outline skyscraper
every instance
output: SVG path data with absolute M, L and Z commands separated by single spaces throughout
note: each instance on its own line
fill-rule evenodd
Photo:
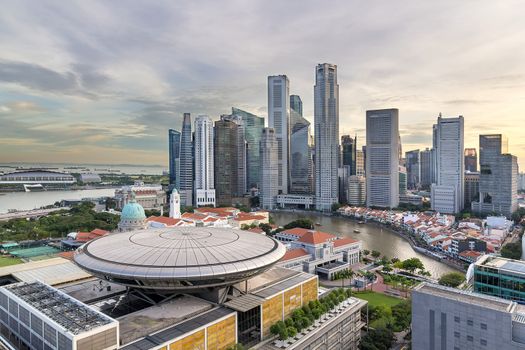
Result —
M 420 152 L 420 182 L 421 188 L 428 191 L 430 189 L 432 182 L 432 168 L 433 170 L 432 161 L 432 152 L 428 147 L 426 149 Z
M 355 139 L 348 135 L 341 135 L 341 166 L 343 167 L 347 166 L 349 170 L 349 175 L 356 175 L 356 158 L 357 136 Z
M 291 115 L 290 157 L 290 192 L 296 194 L 308 194 L 312 193 L 313 164 L 312 163 L 311 146 L 310 123 L 298 113 L 292 109 L 290 113 Z
M 220 120 L 226 120 L 231 121 L 236 124 L 237 128 L 236 127 L 237 134 L 233 136 L 237 139 L 230 142 L 235 143 L 237 148 L 236 151 L 236 157 L 235 164 L 237 168 L 236 173 L 237 174 L 236 187 L 234 187 L 234 196 L 240 197 L 247 193 L 247 144 L 245 138 L 245 122 L 241 116 L 233 115 L 222 115 Z
M 290 134 L 289 81 L 286 75 L 268 76 L 268 121 L 269 127 L 273 128 L 278 144 L 278 181 L 277 183 L 279 194 L 287 194 L 289 187 L 289 167 L 290 145 Z
M 338 202 L 338 172 L 339 150 L 339 87 L 337 83 L 337 66 L 332 64 L 324 63 L 316 66 L 316 83 L 314 87 L 314 113 L 315 135 L 315 172 L 316 210 L 330 211 L 333 204 Z
M 232 107 L 232 115 L 240 116 L 244 122 L 244 130 L 247 150 L 246 153 L 246 178 L 247 190 L 259 187 L 261 177 L 260 168 L 260 143 L 264 126 L 264 118 L 255 115 L 240 109 Z
M 380 110 L 371 110 L 366 112 L 366 182 L 367 206 L 390 208 L 398 207 L 399 201 L 399 113 L 398 109 L 384 109 Z
M 399 168 L 399 194 L 401 195 L 405 195 L 407 191 L 407 172 L 406 167 L 400 165 Z
M 193 179 L 194 173 L 193 150 L 192 130 L 190 113 L 184 113 L 181 136 L 180 157 L 180 186 L 179 191 L 181 198 L 181 204 L 184 206 L 193 206 Z
M 363 150 L 356 150 L 356 175 L 359 176 L 365 176 L 365 155 Z
M 299 95 L 290 95 L 290 109 L 295 111 L 296 112 L 302 117 L 303 115 L 303 110 L 302 101 Z
M 231 206 L 234 202 L 234 197 L 238 195 L 238 184 L 239 180 L 238 169 L 238 125 L 233 121 L 222 117 L 221 120 L 215 122 L 214 139 L 214 154 L 215 158 L 214 163 L 215 169 L 214 173 L 215 179 L 216 206 Z
M 261 172 L 260 195 L 259 194 L 260 202 L 260 206 L 264 209 L 273 209 L 276 205 L 276 197 L 279 193 L 277 184 L 278 172 L 278 142 L 273 128 L 264 128 L 262 135 L 260 149 Z
M 421 171 L 420 156 L 420 150 L 412 150 L 414 151 L 409 151 L 405 153 L 405 159 L 407 178 L 407 188 L 411 190 L 417 190 L 420 186 Z
M 477 157 L 477 153 L 475 148 L 466 148 L 464 152 L 465 171 L 475 172 L 479 171 L 477 169 L 477 164 L 478 162 Z
M 518 171 L 517 158 L 508 153 L 508 140 L 504 135 L 498 134 L 492 135 L 479 135 L 480 165 L 479 202 L 472 202 L 472 210 L 479 213 L 490 213 L 494 212 L 509 217 L 518 209 L 517 197 L 518 187 Z
M 465 179 L 464 192 L 464 208 L 471 208 L 472 201 L 478 201 L 479 192 L 480 172 L 472 172 L 466 171 L 464 181 Z
M 195 203 L 197 207 L 210 205 L 215 206 L 214 172 L 214 133 L 212 120 L 207 115 L 201 115 L 196 118 L 195 123 Z
M 173 129 L 169 129 L 168 135 L 169 137 L 169 178 L 170 186 L 176 188 L 180 188 L 180 159 L 181 137 L 181 133 Z
M 434 127 L 434 138 L 436 161 L 436 182 L 432 184 L 431 193 L 431 197 L 432 209 L 442 213 L 453 214 L 458 213 L 463 209 L 464 201 L 464 161 L 463 157 L 464 151 L 464 121 L 462 116 L 450 118 L 444 118 L 440 115 Z

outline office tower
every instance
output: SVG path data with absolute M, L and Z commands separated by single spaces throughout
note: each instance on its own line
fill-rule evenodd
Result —
M 405 158 L 407 178 L 407 189 L 411 190 L 415 190 L 419 189 L 421 180 L 421 173 L 420 150 L 414 150 L 405 153 Z
M 168 135 L 169 137 L 169 182 L 171 187 L 176 188 L 180 188 L 180 159 L 181 137 L 181 133 L 173 129 L 169 129 Z
M 337 83 L 337 65 L 323 63 L 316 66 L 316 83 L 314 87 L 314 113 L 315 135 L 315 176 L 316 210 L 331 211 L 332 205 L 338 202 L 338 172 L 339 150 L 339 86 Z
M 200 115 L 195 120 L 195 202 L 197 207 L 210 205 L 215 207 L 214 171 L 214 133 L 212 120 L 207 115 Z
M 463 209 L 464 201 L 464 162 L 463 158 L 464 150 L 464 120 L 462 116 L 449 118 L 444 118 L 440 115 L 435 125 L 434 142 L 436 146 L 436 182 L 432 184 L 431 193 L 431 199 L 432 209 L 441 213 L 452 214 L 458 213 Z
M 294 194 L 311 194 L 313 190 L 312 185 L 313 179 L 313 170 L 311 150 L 311 146 L 310 123 L 298 113 L 294 109 L 289 112 L 291 116 L 290 157 L 290 192 Z
M 483 349 L 516 350 L 525 348 L 525 313 L 523 308 L 515 302 L 472 292 L 427 283 L 422 283 L 412 291 L 412 349 L 454 350 L 473 349 Z
M 238 172 L 239 129 L 238 125 L 232 120 L 225 118 L 221 118 L 221 120 L 215 122 L 214 139 L 214 151 L 215 159 L 214 163 L 215 169 L 214 173 L 215 177 L 215 193 L 217 206 L 230 206 L 234 204 L 234 198 L 239 196 L 239 182 L 240 178 Z
M 338 168 L 338 191 L 339 203 L 345 204 L 348 203 L 348 196 L 347 196 L 349 188 L 348 189 L 350 173 L 350 168 L 347 166 L 345 166 L 343 167 Z
M 407 171 L 405 167 L 400 165 L 399 168 L 399 194 L 401 195 L 405 195 L 407 191 Z
M 370 110 L 366 112 L 366 181 L 367 207 L 373 207 L 393 208 L 398 206 L 399 201 L 399 109 L 383 109 L 381 110 Z
M 464 179 L 465 183 L 464 188 L 464 208 L 471 208 L 471 203 L 478 200 L 479 196 L 479 192 L 480 172 L 472 172 L 466 171 Z
M 264 118 L 255 115 L 240 109 L 232 107 L 232 115 L 241 117 L 244 122 L 244 136 L 246 143 L 246 176 L 247 192 L 252 188 L 258 188 L 259 186 L 261 176 L 260 169 L 260 144 L 262 133 L 264 126 Z
M 365 156 L 363 150 L 356 150 L 356 175 L 359 176 L 365 176 Z
M 236 156 L 235 163 L 237 168 L 236 172 L 237 176 L 236 185 L 233 189 L 234 194 L 236 197 L 240 197 L 244 196 L 247 192 L 247 143 L 245 139 L 245 123 L 241 116 L 233 115 L 222 115 L 220 120 L 225 120 L 230 121 L 236 124 L 237 134 L 232 136 L 236 139 L 230 142 L 234 142 L 236 146 Z
M 466 148 L 464 152 L 465 171 L 473 172 L 477 172 L 477 164 L 478 162 L 477 157 L 477 153 L 475 148 Z
M 426 190 L 430 190 L 432 182 L 432 152 L 428 147 L 426 149 L 420 152 L 420 188 Z
M 525 173 L 519 173 L 518 178 L 518 190 L 521 191 L 525 191 Z
M 356 175 L 356 158 L 357 136 L 355 139 L 348 135 L 342 135 L 341 138 L 341 165 L 342 167 L 346 166 L 349 167 L 349 171 L 350 175 Z
M 518 186 L 518 171 L 517 158 L 508 153 L 508 141 L 506 137 L 500 134 L 492 135 L 479 135 L 480 165 L 479 200 L 472 203 L 472 211 L 480 213 L 496 213 L 510 217 L 514 211 L 518 208 L 517 198 Z
M 264 128 L 262 135 L 260 149 L 261 173 L 261 179 L 259 195 L 260 201 L 260 206 L 264 209 L 273 209 L 276 205 L 276 197 L 279 193 L 278 186 L 278 174 L 279 176 L 278 167 L 278 142 L 273 128 Z
M 431 184 L 437 183 L 437 145 L 438 141 L 437 132 L 437 124 L 433 125 L 432 135 L 433 135 L 432 139 L 431 160 L 432 164 L 431 179 Z
M 525 291 L 523 287 L 525 284 L 525 262 L 522 260 L 509 259 L 493 255 L 483 255 L 476 261 L 471 269 L 473 271 L 471 280 L 467 282 L 472 285 L 472 289 L 476 292 L 492 296 L 516 301 L 522 304 L 525 303 Z
M 181 204 L 184 206 L 193 206 L 193 185 L 194 173 L 193 150 L 192 129 L 190 113 L 184 113 L 181 136 L 180 159 L 180 186 L 179 190 L 181 198 Z
M 348 191 L 347 198 L 348 196 L 348 204 L 356 206 L 360 206 L 365 205 L 366 201 L 366 180 L 364 176 L 351 175 L 349 178 Z
M 303 110 L 302 101 L 299 95 L 290 95 L 290 109 L 296 112 L 302 117 L 303 115 Z
M 279 194 L 287 194 L 289 189 L 289 166 L 290 144 L 290 134 L 289 81 L 286 75 L 268 76 L 268 121 L 269 127 L 273 127 L 278 144 L 278 181 L 277 183 Z

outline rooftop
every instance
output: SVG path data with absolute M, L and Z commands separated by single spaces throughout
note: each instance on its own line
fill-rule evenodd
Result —
M 525 274 L 525 261 L 519 260 L 508 259 L 491 255 L 486 255 L 478 260 L 476 263 L 476 267 L 483 266 L 490 267 L 514 273 L 521 274 Z
M 282 261 L 292 260 L 298 258 L 311 255 L 304 249 L 302 248 L 296 248 L 298 249 L 294 249 L 288 250 L 281 260 Z
M 330 240 L 338 238 L 334 235 L 328 233 L 317 231 L 310 230 L 303 235 L 296 241 L 299 242 L 316 245 L 324 243 L 329 240 Z

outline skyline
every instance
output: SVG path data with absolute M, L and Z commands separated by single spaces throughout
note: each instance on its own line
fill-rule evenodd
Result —
M 0 19 L 0 162 L 42 162 L 158 164 L 168 165 L 167 136 L 169 127 L 181 131 L 183 112 L 190 112 L 193 116 L 208 115 L 215 120 L 237 107 L 267 118 L 267 79 L 269 75 L 286 74 L 290 80 L 290 94 L 298 94 L 303 102 L 304 117 L 313 124 L 313 90 L 316 64 L 325 62 L 337 64 L 340 89 L 340 134 L 358 135 L 358 145 L 364 144 L 366 110 L 398 108 L 403 151 L 432 146 L 432 125 L 440 112 L 446 117 L 461 115 L 465 116 L 465 147 L 478 147 L 478 134 L 501 133 L 509 137 L 509 152 L 518 156 L 521 165 L 525 167 L 525 140 L 518 127 L 525 102 L 523 95 L 525 60 L 525 28 L 514 14 L 519 2 L 493 3 L 489 2 L 422 4 L 414 1 L 401 8 L 389 3 L 334 2 L 320 13 L 314 1 L 278 3 L 232 1 L 227 5 L 210 2 L 176 5 L 169 3 L 109 3 L 97 2 L 69 4 L 56 3 L 6 2 Z

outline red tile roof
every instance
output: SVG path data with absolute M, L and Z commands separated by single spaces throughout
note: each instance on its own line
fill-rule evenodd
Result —
M 309 231 L 311 230 L 297 227 L 295 228 L 294 228 L 282 231 L 283 234 L 287 234 L 294 235 L 300 237 L 301 237 Z
M 58 255 L 58 256 L 66 259 L 73 260 L 74 251 L 63 251 L 65 252 L 60 252 Z
M 183 220 L 179 219 L 161 216 L 152 216 L 146 219 L 148 220 L 145 221 L 152 222 L 156 222 L 167 225 L 168 226 L 174 226 Z
M 301 248 L 296 248 L 298 249 L 292 249 L 287 251 L 281 260 L 282 261 L 292 260 L 297 258 L 305 256 L 310 255 L 305 249 Z
M 96 235 L 101 236 L 105 235 L 109 233 L 110 232 L 102 229 L 95 229 L 90 232 Z
M 254 228 L 249 229 L 246 231 L 250 232 L 257 233 L 261 234 L 266 232 L 265 231 L 258 227 L 256 227 Z
M 474 251 L 467 250 L 462 252 L 458 255 L 465 257 L 477 258 L 478 257 L 482 255 L 483 253 L 475 251 Z
M 265 216 L 248 213 L 239 213 L 235 219 L 237 221 L 256 220 L 265 220 L 266 218 Z
M 189 212 L 182 214 L 182 218 L 185 219 L 190 220 L 201 221 L 203 220 L 208 216 L 206 215 L 194 213 L 187 213 Z
M 314 231 L 310 230 L 300 237 L 297 241 L 299 242 L 316 245 L 321 244 L 331 239 L 337 238 L 335 237 L 337 236 L 327 233 L 318 231 Z
M 356 243 L 359 241 L 351 238 L 339 238 L 341 239 L 336 239 L 334 242 L 334 247 L 339 247 L 350 244 Z
M 104 230 L 98 230 L 97 228 L 97 231 L 94 230 L 90 232 L 78 232 L 76 236 L 75 240 L 81 242 L 86 242 L 105 235 L 109 232 Z

